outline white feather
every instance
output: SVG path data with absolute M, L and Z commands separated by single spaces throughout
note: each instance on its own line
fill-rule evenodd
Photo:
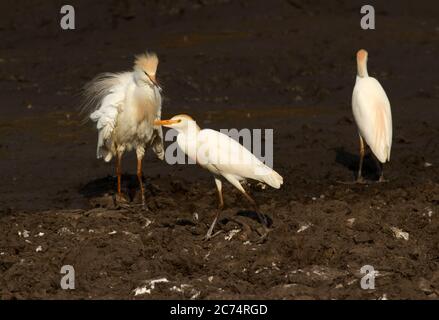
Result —
M 179 147 L 193 160 L 216 175 L 221 175 L 236 186 L 236 182 L 249 178 L 266 183 L 274 188 L 279 188 L 283 183 L 283 178 L 276 172 L 263 163 L 246 148 L 230 137 L 220 132 L 210 129 L 196 130 L 180 131 L 177 140 Z
M 122 152 L 126 150 L 136 149 L 137 153 L 143 157 L 146 145 L 151 144 L 158 157 L 162 159 L 164 155 L 163 144 L 163 136 L 161 127 L 153 127 L 153 121 L 159 119 L 161 115 L 161 96 L 159 88 L 136 81 L 136 71 L 116 74 L 105 74 L 92 81 L 86 88 L 86 93 L 89 98 L 86 104 L 93 105 L 97 105 L 96 110 L 90 114 L 90 119 L 96 123 L 96 127 L 98 131 L 97 158 L 103 158 L 106 162 L 110 161 L 117 152 Z M 147 101 L 153 108 L 153 110 L 138 110 L 146 107 Z M 139 120 L 138 112 L 145 112 L 145 118 Z
M 359 133 L 364 139 L 380 162 L 384 163 L 390 160 L 392 141 L 392 119 L 390 103 L 386 94 L 380 83 L 374 77 L 357 77 L 356 83 L 353 91 L 352 102 L 352 108 L 354 117 L 359 130 Z

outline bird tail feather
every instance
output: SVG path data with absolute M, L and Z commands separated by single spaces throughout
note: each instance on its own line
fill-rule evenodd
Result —
M 265 165 L 264 165 L 261 172 L 260 173 L 260 181 L 261 181 L 269 185 L 274 188 L 279 189 L 283 183 L 283 177 L 275 171 L 267 166 Z

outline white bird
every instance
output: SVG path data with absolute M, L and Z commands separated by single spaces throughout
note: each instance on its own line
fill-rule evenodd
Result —
M 375 78 L 368 76 L 367 65 L 368 52 L 360 49 L 357 53 L 357 76 L 352 98 L 352 107 L 354 118 L 358 127 L 360 139 L 360 161 L 357 182 L 363 182 L 362 173 L 363 160 L 365 152 L 365 141 L 372 151 L 380 163 L 381 169 L 379 182 L 384 181 L 383 174 L 383 164 L 390 160 L 390 156 L 392 143 L 392 119 L 390 102 L 382 86 Z
M 137 157 L 137 175 L 141 191 L 142 203 L 145 204 L 144 188 L 142 180 L 142 161 L 147 147 L 151 146 L 158 157 L 163 160 L 164 156 L 162 127 L 158 126 L 154 127 L 154 121 L 160 119 L 162 102 L 161 95 L 161 89 L 156 80 L 156 73 L 159 61 L 156 53 L 147 53 L 136 56 L 133 71 L 129 72 L 101 74 L 85 86 L 85 110 L 91 110 L 90 119 L 96 123 L 98 131 L 97 158 L 103 158 L 107 163 L 116 156 L 117 190 L 117 202 L 126 202 L 128 198 L 121 193 L 121 159 L 125 151 L 135 150 Z
M 241 185 L 240 181 L 250 178 L 267 184 L 274 188 L 279 189 L 283 182 L 283 177 L 263 163 L 247 149 L 233 139 L 223 133 L 210 129 L 201 129 L 191 117 L 186 115 L 178 115 L 168 120 L 155 121 L 155 125 L 161 125 L 178 130 L 177 143 L 179 147 L 190 159 L 211 172 L 214 176 L 219 199 L 219 209 L 223 208 L 224 204 L 222 192 L 222 185 L 221 176 L 227 180 L 241 192 L 256 209 L 257 204 Z M 210 238 L 219 215 L 220 211 L 218 210 L 214 220 L 209 230 L 206 235 L 206 239 Z M 256 210 L 261 221 L 265 221 Z

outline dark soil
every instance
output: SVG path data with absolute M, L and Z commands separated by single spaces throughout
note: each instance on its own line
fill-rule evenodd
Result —
M 230 1 L 225 0 L 197 1 L 75 1 L 77 30 L 65 32 L 59 28 L 61 1 L 23 1 L 0 2 L 0 175 L 0 299 L 50 298 L 197 299 L 255 298 L 260 299 L 439 299 L 439 89 L 438 74 L 439 6 L 437 1 L 369 1 L 377 11 L 376 31 L 360 29 L 360 1 Z M 148 209 L 139 208 L 133 153 L 124 158 L 124 190 L 134 200 L 124 208 L 114 206 L 115 179 L 113 165 L 95 159 L 96 132 L 92 124 L 80 125 L 78 93 L 85 82 L 100 72 L 130 70 L 134 55 L 146 49 L 156 50 L 160 57 L 159 78 L 165 90 L 163 118 L 180 113 L 190 113 L 203 128 L 274 128 L 274 168 L 284 177 L 285 185 L 279 190 L 250 185 L 249 190 L 273 225 L 266 242 L 258 243 L 260 223 L 238 191 L 229 184 L 224 185 L 226 207 L 215 230 L 223 232 L 208 242 L 202 240 L 216 212 L 217 201 L 212 176 L 194 165 L 168 165 L 149 154 L 144 163 Z M 388 183 L 344 184 L 339 182 L 353 181 L 358 161 L 358 139 L 349 104 L 356 73 L 355 53 L 360 47 L 369 50 L 369 71 L 381 81 L 393 105 L 394 137 L 391 162 L 384 168 Z M 73 265 L 76 273 L 76 290 L 66 291 L 60 288 L 62 265 Z M 378 273 L 374 290 L 362 290 L 360 267 L 371 264 Z M 365 176 L 370 181 L 376 180 L 377 168 L 371 155 L 366 159 Z M 135 289 L 144 286 L 143 294 L 135 295 Z

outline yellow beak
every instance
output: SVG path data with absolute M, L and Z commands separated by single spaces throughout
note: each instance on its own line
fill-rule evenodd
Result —
M 155 120 L 154 123 L 154 125 L 159 126 L 163 126 L 175 124 L 180 122 L 180 120 Z

